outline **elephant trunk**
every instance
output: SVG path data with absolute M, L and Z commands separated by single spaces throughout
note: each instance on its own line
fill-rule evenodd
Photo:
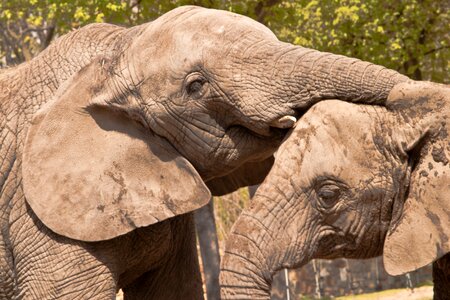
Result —
M 273 275 L 282 268 L 301 267 L 309 258 L 309 244 L 304 242 L 304 228 L 298 228 L 289 216 L 298 211 L 306 217 L 306 212 L 300 207 L 294 207 L 293 203 L 288 200 L 294 196 L 283 193 L 288 189 L 277 189 L 276 193 L 273 192 L 273 184 L 266 182 L 259 189 L 249 208 L 243 212 L 234 226 L 228 239 L 222 261 L 220 279 L 222 299 L 270 299 L 270 293 Z M 266 195 L 272 195 L 269 200 Z M 272 175 L 270 179 L 277 178 Z M 301 244 L 295 241 L 302 241 Z
M 261 238 L 270 236 L 261 225 L 256 220 L 246 216 L 242 216 L 229 237 L 224 255 L 221 262 L 220 282 L 221 290 L 221 299 L 262 299 L 266 300 L 270 299 L 270 286 L 272 274 L 268 273 L 267 260 L 268 253 L 261 248 Z M 264 243 L 273 245 L 273 241 L 269 241 L 265 240 Z
M 308 108 L 318 101 L 326 99 L 337 99 L 362 103 L 383 105 L 390 91 L 397 84 L 411 79 L 393 70 L 354 58 L 328 53 L 280 42 L 276 42 L 265 46 L 255 51 L 256 60 L 264 62 L 257 66 L 257 73 L 263 76 L 264 85 L 275 86 L 274 90 L 269 91 L 268 102 L 277 103 L 284 102 L 283 106 L 299 110 L 303 110 Z M 252 65 L 251 70 L 255 70 L 256 66 Z

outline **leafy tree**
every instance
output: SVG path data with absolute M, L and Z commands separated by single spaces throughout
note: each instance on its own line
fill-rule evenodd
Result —
M 448 28 L 450 21 L 450 5 L 448 1 L 421 0 L 382 1 L 378 0 L 299 0 L 293 1 L 271 0 L 253 0 L 247 1 L 225 0 L 172 0 L 168 1 L 124 0 L 27 0 L 1 0 L 0 5 L 0 65 L 13 65 L 30 59 L 45 48 L 54 38 L 83 25 L 94 22 L 107 22 L 129 26 L 147 22 L 180 5 L 195 5 L 232 11 L 249 16 L 270 27 L 281 40 L 320 50 L 343 54 L 374 62 L 397 70 L 415 79 L 427 79 L 440 82 L 449 82 L 450 40 Z
M 449 32 L 450 16 L 450 3 L 446 1 L 422 0 L 401 0 L 397 1 L 361 0 L 300 0 L 298 1 L 283 1 L 278 5 L 272 7 L 270 12 L 266 14 L 265 21 L 270 28 L 276 32 L 278 37 L 286 41 L 320 50 L 352 56 L 389 67 L 418 80 L 426 79 L 441 82 L 449 82 L 450 40 Z
M 101 22 L 124 23 L 125 19 L 133 16 L 129 14 L 124 14 L 126 9 L 130 9 L 127 3 L 119 1 L 95 0 L 74 1 L 66 0 L 61 1 L 57 0 L 31 0 L 27 1 L 21 0 L 7 1 L 3 0 L 0 3 L 0 34 L 1 38 L 0 53 L 4 58 L 3 64 L 13 65 L 30 59 L 46 48 L 53 39 L 73 29 L 92 22 Z

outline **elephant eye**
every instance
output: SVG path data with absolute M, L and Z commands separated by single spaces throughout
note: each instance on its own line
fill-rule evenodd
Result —
M 341 188 L 338 186 L 334 184 L 325 184 L 320 187 L 317 191 L 317 195 L 319 198 L 321 203 L 324 207 L 325 208 L 330 208 L 336 204 L 340 197 L 341 193 Z
M 204 78 L 196 78 L 188 83 L 186 87 L 187 94 L 192 98 L 194 99 L 198 99 L 203 97 L 206 93 L 206 88 L 205 86 L 207 82 Z

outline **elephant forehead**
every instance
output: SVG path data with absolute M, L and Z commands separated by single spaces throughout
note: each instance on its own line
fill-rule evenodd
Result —
M 310 180 L 320 175 L 329 175 L 336 176 L 349 181 L 369 179 L 373 175 L 377 165 L 375 162 L 383 159 L 382 155 L 374 141 L 373 132 L 373 126 L 370 114 L 360 106 L 339 101 L 325 101 L 310 109 L 301 119 L 285 143 L 280 147 L 279 156 L 289 157 L 298 168 L 295 173 L 300 174 L 302 178 Z
M 303 158 L 298 171 L 301 176 L 310 180 L 318 176 L 334 176 L 350 182 L 354 180 L 359 181 L 363 177 L 371 175 L 371 172 L 367 172 L 372 167 L 368 157 L 376 156 L 377 152 L 375 147 L 370 147 L 370 143 L 364 143 L 363 139 L 353 138 L 330 125 L 324 125 L 315 131 L 315 135 L 305 136 L 305 148 L 302 152 Z
M 151 76 L 157 74 L 157 82 L 164 78 L 178 81 L 186 76 L 189 72 L 198 71 L 202 68 L 216 71 L 220 68 L 230 68 L 230 57 L 240 57 L 249 46 L 260 40 L 277 41 L 276 36 L 265 26 L 247 17 L 224 11 L 192 7 L 185 7 L 171 11 L 154 21 L 142 26 L 143 30 L 132 41 L 129 49 L 126 53 L 122 63 L 132 70 L 133 77 L 144 78 L 156 78 Z
M 168 51 L 172 54 L 172 58 L 178 54 L 179 57 L 196 59 L 219 53 L 222 55 L 228 51 L 230 46 L 237 47 L 242 47 L 242 43 L 236 42 L 250 35 L 257 36 L 262 39 L 277 40 L 276 36 L 265 26 L 247 17 L 229 12 L 225 11 L 195 7 L 185 7 L 171 11 L 153 22 L 147 27 L 136 44 L 142 49 L 151 45 L 164 52 Z
M 206 33 L 209 35 L 223 35 L 230 31 L 234 34 L 230 35 L 235 38 L 239 38 L 239 36 L 234 35 L 240 31 L 254 31 L 271 37 L 276 39 L 276 36 L 264 25 L 248 17 L 227 11 L 190 6 L 174 10 L 160 18 L 162 23 L 170 28 L 183 32 L 199 32 Z M 183 10 L 186 13 L 178 13 Z M 172 16 L 176 14 L 176 19 Z

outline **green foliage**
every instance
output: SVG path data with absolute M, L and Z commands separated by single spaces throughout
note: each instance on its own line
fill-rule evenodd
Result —
M 0 0 L 0 64 L 16 64 L 31 58 L 48 46 L 51 40 L 71 30 L 92 22 L 106 22 L 130 26 L 150 21 L 170 10 L 181 5 L 196 5 L 227 10 L 246 15 L 268 25 L 281 40 L 304 46 L 355 57 L 389 67 L 416 79 L 427 79 L 439 82 L 449 82 L 450 50 L 450 37 L 448 27 L 450 20 L 450 6 L 447 1 L 421 0 L 382 1 L 376 0 L 295 0 L 253 0 L 247 1 L 225 0 L 154 0 L 73 0 Z
M 28 60 L 47 47 L 51 40 L 73 29 L 92 22 L 103 22 L 124 23 L 127 14 L 128 4 L 119 0 L 114 1 L 104 0 L 85 0 L 79 1 L 61 0 L 31 0 L 27 1 L 21 0 L 7 1 L 3 0 L 0 4 L 0 32 L 2 40 L 0 46 L 0 55 L 5 56 L 7 64 L 13 64 Z
M 314 0 L 300 0 L 298 1 L 282 1 L 279 5 L 272 7 L 271 12 L 266 18 L 266 22 L 277 34 L 282 40 L 324 51 L 342 54 L 359 58 L 389 67 L 416 79 L 427 79 L 440 82 L 449 82 L 450 43 L 449 28 L 450 20 L 449 5 L 447 1 L 422 0 L 381 1 L 377 0 L 326 0 L 322 1 Z

